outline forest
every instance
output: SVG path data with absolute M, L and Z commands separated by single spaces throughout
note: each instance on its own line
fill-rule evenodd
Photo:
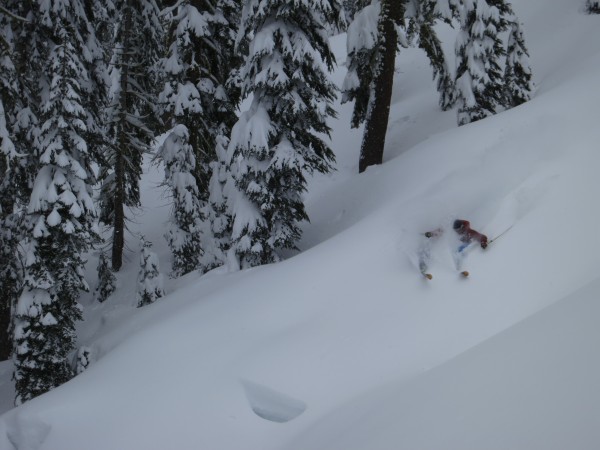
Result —
M 418 48 L 428 57 L 442 111 L 456 110 L 456 126 L 465 126 L 528 102 L 536 91 L 523 27 L 509 2 L 502 0 L 98 0 L 3 0 L 0 8 L 0 358 L 13 360 L 17 406 L 70 380 L 86 367 L 86 353 L 77 349 L 76 324 L 83 319 L 79 298 L 83 292 L 94 291 L 96 302 L 104 302 L 115 292 L 115 275 L 121 269 L 128 239 L 139 239 L 127 232 L 133 211 L 141 207 L 140 184 L 145 156 L 164 168 L 163 186 L 169 191 L 170 217 L 165 237 L 171 252 L 171 278 L 197 271 L 201 275 L 224 265 L 244 269 L 279 262 L 298 249 L 302 224 L 310 219 L 303 200 L 309 175 L 334 172 L 336 161 L 328 139 L 337 97 L 353 105 L 352 127 L 363 127 L 358 168 L 361 173 L 383 161 L 397 56 L 406 48 Z M 137 305 L 142 308 L 165 295 L 152 243 L 143 239 Z M 339 89 L 329 77 L 336 64 L 329 38 L 347 32 L 347 74 Z M 457 30 L 454 55 L 445 54 L 435 29 L 441 22 Z M 98 251 L 97 283 L 91 285 L 84 275 L 88 254 Z M 597 0 L 587 0 L 586 13 L 600 12 Z

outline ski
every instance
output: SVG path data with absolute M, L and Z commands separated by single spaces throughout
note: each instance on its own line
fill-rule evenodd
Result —
M 425 272 L 421 272 L 422 276 L 429 280 L 432 280 L 433 276 L 431 273 Z M 458 273 L 464 278 L 468 278 L 470 275 L 471 274 L 467 271 L 462 271 Z
M 425 272 L 421 272 L 421 276 L 422 274 L 426 279 L 431 280 L 433 279 L 433 275 L 431 273 Z M 458 273 L 464 278 L 468 278 L 470 275 L 471 274 L 467 271 L 462 271 Z
M 419 268 L 420 272 L 423 276 L 429 280 L 430 280 L 433 278 L 432 274 L 428 273 L 427 270 L 427 264 L 423 261 L 422 260 L 419 264 Z

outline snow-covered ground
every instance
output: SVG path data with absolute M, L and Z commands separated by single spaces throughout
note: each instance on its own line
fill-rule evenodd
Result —
M 0 449 L 88 450 L 177 449 L 245 450 L 394 449 L 419 450 L 600 449 L 600 359 L 597 348 L 600 343 L 600 242 L 598 238 L 600 178 L 600 16 L 583 15 L 583 0 L 519 0 L 512 3 L 524 24 L 538 91 L 531 102 L 482 121 L 457 129 L 455 111 L 440 112 L 427 60 L 417 49 L 403 50 L 400 54 L 384 164 L 356 175 L 361 132 L 349 129 L 350 106 L 342 106 L 331 137 L 339 171 L 312 179 L 307 199 L 311 223 L 304 226 L 303 251 L 282 263 L 231 273 L 221 268 L 201 277 L 194 273 L 165 283 L 168 295 L 152 306 L 135 309 L 135 287 L 139 250 L 136 236 L 130 236 L 128 258 L 119 276 L 119 289 L 104 305 L 95 304 L 90 296 L 82 298 L 86 320 L 79 325 L 80 344 L 91 347 L 94 362 L 85 372 L 59 388 L 13 410 L 9 362 L 1 364 Z M 434 248 L 433 281 L 423 279 L 415 266 L 419 232 L 447 225 L 456 217 L 469 219 L 475 228 L 493 237 L 513 225 L 512 229 L 486 250 L 472 249 L 465 264 L 472 276 L 462 280 L 454 268 L 449 243 L 443 239 Z M 169 208 L 160 188 L 161 169 L 150 167 L 144 179 L 143 204 L 131 228 L 152 240 L 166 274 L 169 257 L 163 237 Z M 343 36 L 332 40 L 338 54 L 344 54 Z M 452 30 L 446 29 L 447 49 L 452 50 Z M 333 76 L 340 84 L 345 70 L 339 69 Z

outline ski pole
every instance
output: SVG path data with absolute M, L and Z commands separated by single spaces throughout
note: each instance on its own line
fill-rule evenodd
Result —
M 506 233 L 511 229 L 513 228 L 514 224 L 513 224 L 505 230 L 495 237 L 488 241 L 488 245 L 492 243 L 498 239 Z

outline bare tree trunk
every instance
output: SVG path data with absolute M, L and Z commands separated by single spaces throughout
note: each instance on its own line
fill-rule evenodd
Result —
M 11 329 L 12 325 L 11 323 L 12 313 L 12 303 L 14 300 L 14 293 L 12 289 L 7 289 L 6 292 L 0 293 L 0 361 L 9 359 L 12 352 L 12 334 Z
M 359 172 L 364 172 L 368 166 L 382 164 L 389 115 L 398 42 L 398 36 L 395 26 L 400 20 L 403 15 L 404 5 L 400 0 L 381 0 L 381 11 L 378 25 L 379 43 L 379 53 L 378 64 L 373 81 L 371 99 L 365 122 L 365 129 L 360 153 Z
M 0 360 L 5 360 L 9 359 L 12 352 L 12 310 L 15 302 L 18 297 L 18 282 L 11 273 L 11 266 L 14 266 L 14 259 L 18 258 L 18 253 L 13 235 L 8 240 L 0 239 L 0 270 L 0 277 L 3 277 L 0 281 Z M 0 193 L 0 226 L 4 226 L 8 213 L 13 211 L 14 203 L 13 195 L 10 192 L 6 194 Z M 0 158 L 0 173 L 3 177 L 10 169 L 3 154 Z M 4 115 L 4 106 L 0 98 L 0 114 Z M 8 234 L 9 230 L 1 230 Z
M 115 171 L 116 185 L 114 203 L 114 214 L 112 252 L 112 270 L 117 271 L 122 267 L 122 263 L 124 244 L 124 235 L 125 225 L 124 204 L 125 200 L 124 195 L 124 173 L 123 166 L 122 149 L 120 149 L 116 162 Z
M 128 99 L 129 85 L 130 34 L 132 25 L 131 8 L 129 0 L 125 8 L 123 41 L 122 46 L 120 84 L 121 93 L 120 98 L 120 108 L 115 165 L 115 177 L 114 206 L 112 256 L 112 269 L 117 272 L 122 266 L 124 243 L 125 221 L 124 205 L 126 201 L 125 195 L 125 160 L 127 140 L 125 135 L 126 131 L 127 112 L 129 109 Z

